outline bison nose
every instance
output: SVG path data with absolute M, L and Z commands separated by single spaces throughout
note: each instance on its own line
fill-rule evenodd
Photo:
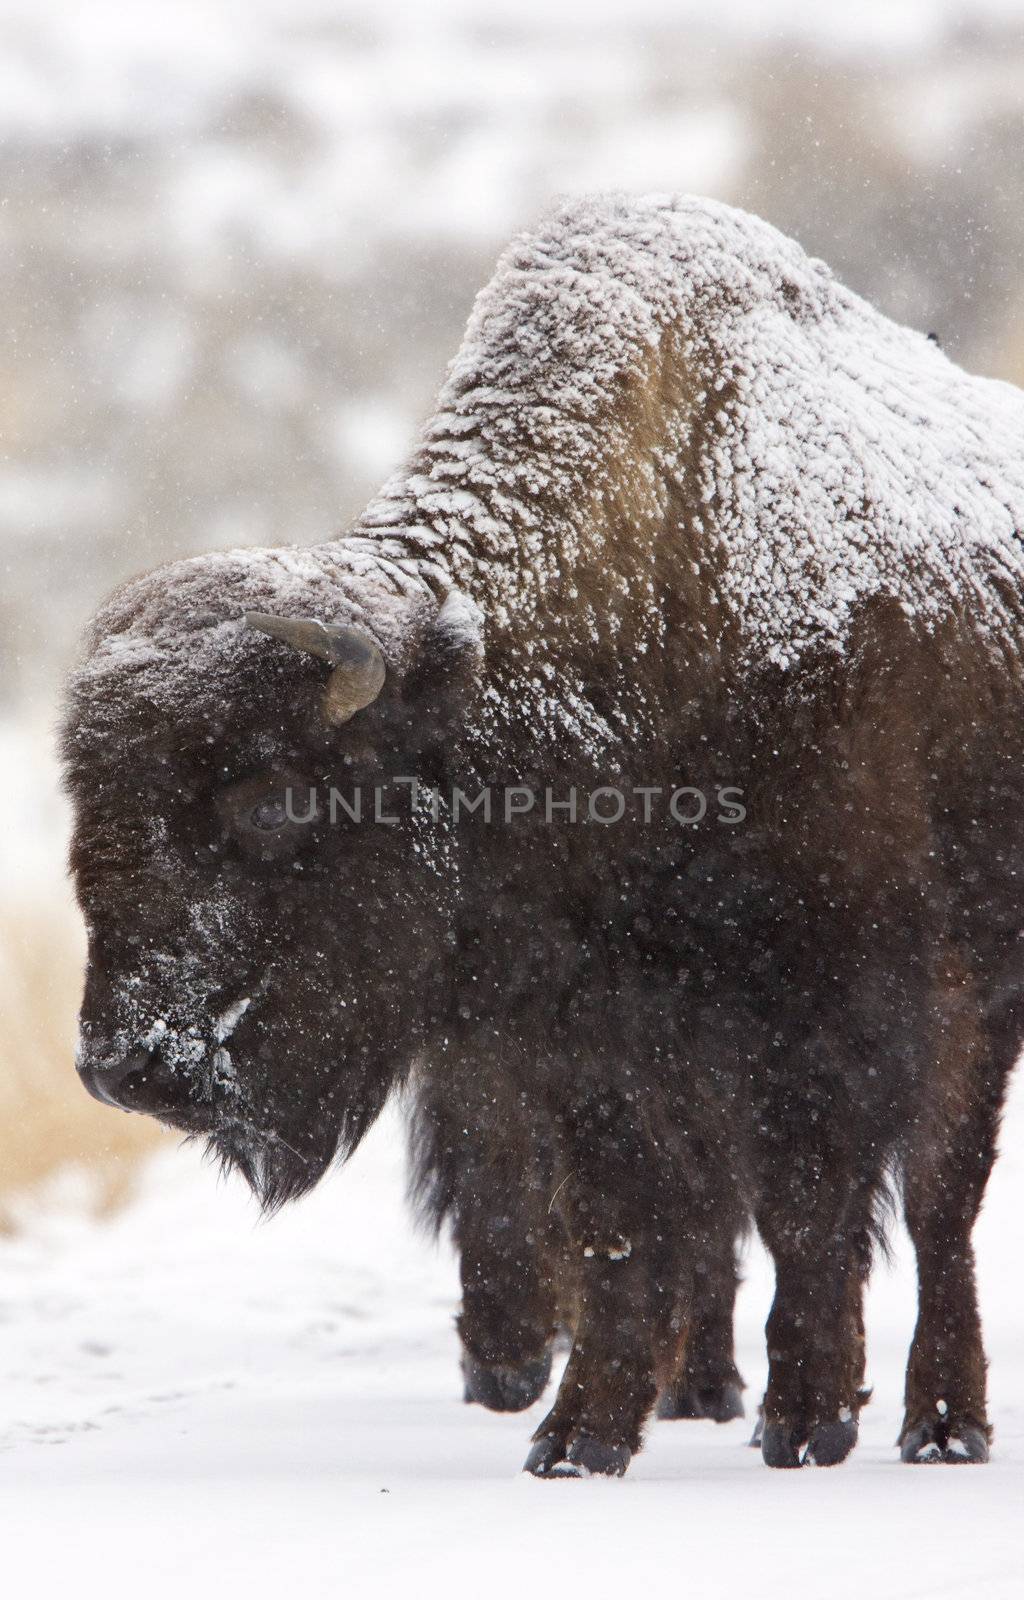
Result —
M 119 1109 L 153 1114 L 173 1110 L 181 1095 L 181 1087 L 168 1067 L 155 1051 L 142 1049 L 124 1057 L 83 1062 L 78 1066 L 79 1074 L 86 1088 L 96 1099 Z
M 120 1059 L 106 1059 L 100 1062 L 94 1061 L 80 1063 L 78 1069 L 81 1080 L 91 1095 L 105 1104 L 128 1111 L 133 1109 L 131 1092 L 134 1080 L 143 1081 L 151 1061 L 151 1051 L 139 1051 Z

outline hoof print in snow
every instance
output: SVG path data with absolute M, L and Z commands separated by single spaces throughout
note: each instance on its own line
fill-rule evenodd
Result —
M 464 1383 L 464 1399 L 466 1403 L 478 1403 L 490 1410 L 498 1412 L 520 1412 L 532 1405 L 543 1393 L 549 1379 L 551 1367 L 551 1355 L 547 1351 L 541 1358 L 518 1365 L 487 1366 L 465 1351 L 462 1360 Z

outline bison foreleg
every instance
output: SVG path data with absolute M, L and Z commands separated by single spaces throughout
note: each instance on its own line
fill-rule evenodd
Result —
M 581 1312 L 572 1351 L 554 1406 L 537 1430 L 525 1469 L 538 1476 L 622 1475 L 641 1442 L 642 1428 L 653 1406 L 660 1384 L 672 1369 L 681 1333 L 671 1292 L 661 1283 L 662 1273 L 653 1270 L 643 1237 L 628 1239 L 620 1235 L 584 1246 Z

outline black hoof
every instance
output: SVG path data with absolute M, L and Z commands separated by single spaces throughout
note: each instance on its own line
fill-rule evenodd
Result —
M 718 1386 L 700 1389 L 684 1384 L 667 1387 L 658 1398 L 656 1416 L 663 1420 L 684 1420 L 707 1419 L 723 1423 L 743 1417 L 744 1411 L 741 1386 L 731 1381 Z
M 622 1476 L 628 1468 L 632 1452 L 624 1445 L 608 1445 L 587 1434 L 579 1434 L 567 1450 L 562 1439 L 555 1435 L 543 1435 L 534 1442 L 524 1465 L 524 1471 L 543 1478 L 588 1478 L 594 1476 Z
M 542 1395 L 549 1379 L 551 1367 L 550 1351 L 535 1360 L 513 1365 L 486 1366 L 465 1350 L 462 1359 L 462 1368 L 464 1380 L 464 1398 L 467 1403 L 478 1403 L 493 1411 L 502 1412 L 519 1412 L 528 1408 Z
M 558 1475 L 556 1469 L 564 1467 L 565 1455 L 565 1444 L 563 1439 L 555 1435 L 547 1434 L 535 1439 L 528 1454 L 523 1470 L 535 1476 L 544 1477 Z
M 631 1460 L 632 1451 L 623 1444 L 609 1445 L 587 1434 L 580 1434 L 573 1440 L 568 1452 L 566 1466 L 581 1476 L 622 1476 L 626 1471 Z
M 724 1423 L 744 1417 L 745 1413 L 741 1385 L 736 1382 L 727 1382 L 719 1388 L 704 1392 L 705 1415 L 717 1423 Z
M 989 1445 L 986 1430 L 973 1423 L 957 1423 L 938 1418 L 920 1423 L 905 1433 L 900 1442 L 901 1461 L 913 1464 L 983 1464 L 989 1460 Z
M 934 1437 L 934 1432 L 929 1424 L 920 1424 L 907 1432 L 900 1442 L 901 1460 L 906 1463 L 922 1463 L 942 1460 L 942 1447 Z
M 819 1466 L 835 1466 L 844 1461 L 856 1444 L 858 1435 L 857 1421 L 852 1418 L 819 1423 L 813 1428 L 804 1458 Z
M 791 1428 L 784 1423 L 766 1422 L 763 1428 L 761 1443 L 762 1456 L 766 1465 L 773 1468 L 799 1468 L 802 1464 L 800 1449 L 800 1440 Z
M 685 1384 L 669 1386 L 660 1393 L 656 1407 L 656 1417 L 661 1420 L 692 1420 L 705 1418 L 705 1412 L 697 1391 Z
M 944 1459 L 947 1464 L 983 1464 L 989 1461 L 989 1444 L 986 1432 L 979 1427 L 969 1424 L 965 1424 L 952 1431 L 946 1445 Z
M 758 1408 L 757 1417 L 752 1435 L 749 1441 L 749 1447 L 760 1450 L 762 1446 L 765 1421 L 763 1405 Z

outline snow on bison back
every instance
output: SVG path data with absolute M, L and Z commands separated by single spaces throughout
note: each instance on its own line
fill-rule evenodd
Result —
M 1024 399 L 1015 388 L 965 375 L 920 334 L 892 325 L 761 220 L 706 200 L 609 196 L 569 203 L 511 245 L 482 295 L 417 449 L 346 536 L 309 548 L 245 549 L 177 562 L 125 584 L 101 609 L 69 687 L 62 747 L 76 816 L 72 862 L 90 939 L 78 1070 L 94 1095 L 205 1137 L 272 1208 L 306 1189 L 357 1143 L 395 1084 L 412 1080 L 419 1196 L 436 1220 L 451 1219 L 464 1263 L 461 1335 L 479 1399 L 525 1405 L 543 1383 L 552 1331 L 570 1299 L 576 1340 L 565 1378 L 528 1458 L 534 1473 L 623 1472 L 656 1396 L 699 1356 L 725 1370 L 732 1241 L 751 1214 L 776 1262 L 762 1451 L 771 1466 L 839 1462 L 855 1443 L 863 1374 L 862 1296 L 886 1186 L 899 1184 L 920 1267 L 920 1314 L 907 1377 L 903 1459 L 984 1460 L 989 1441 L 971 1245 L 1008 1073 L 1024 1039 L 1021 653 Z

